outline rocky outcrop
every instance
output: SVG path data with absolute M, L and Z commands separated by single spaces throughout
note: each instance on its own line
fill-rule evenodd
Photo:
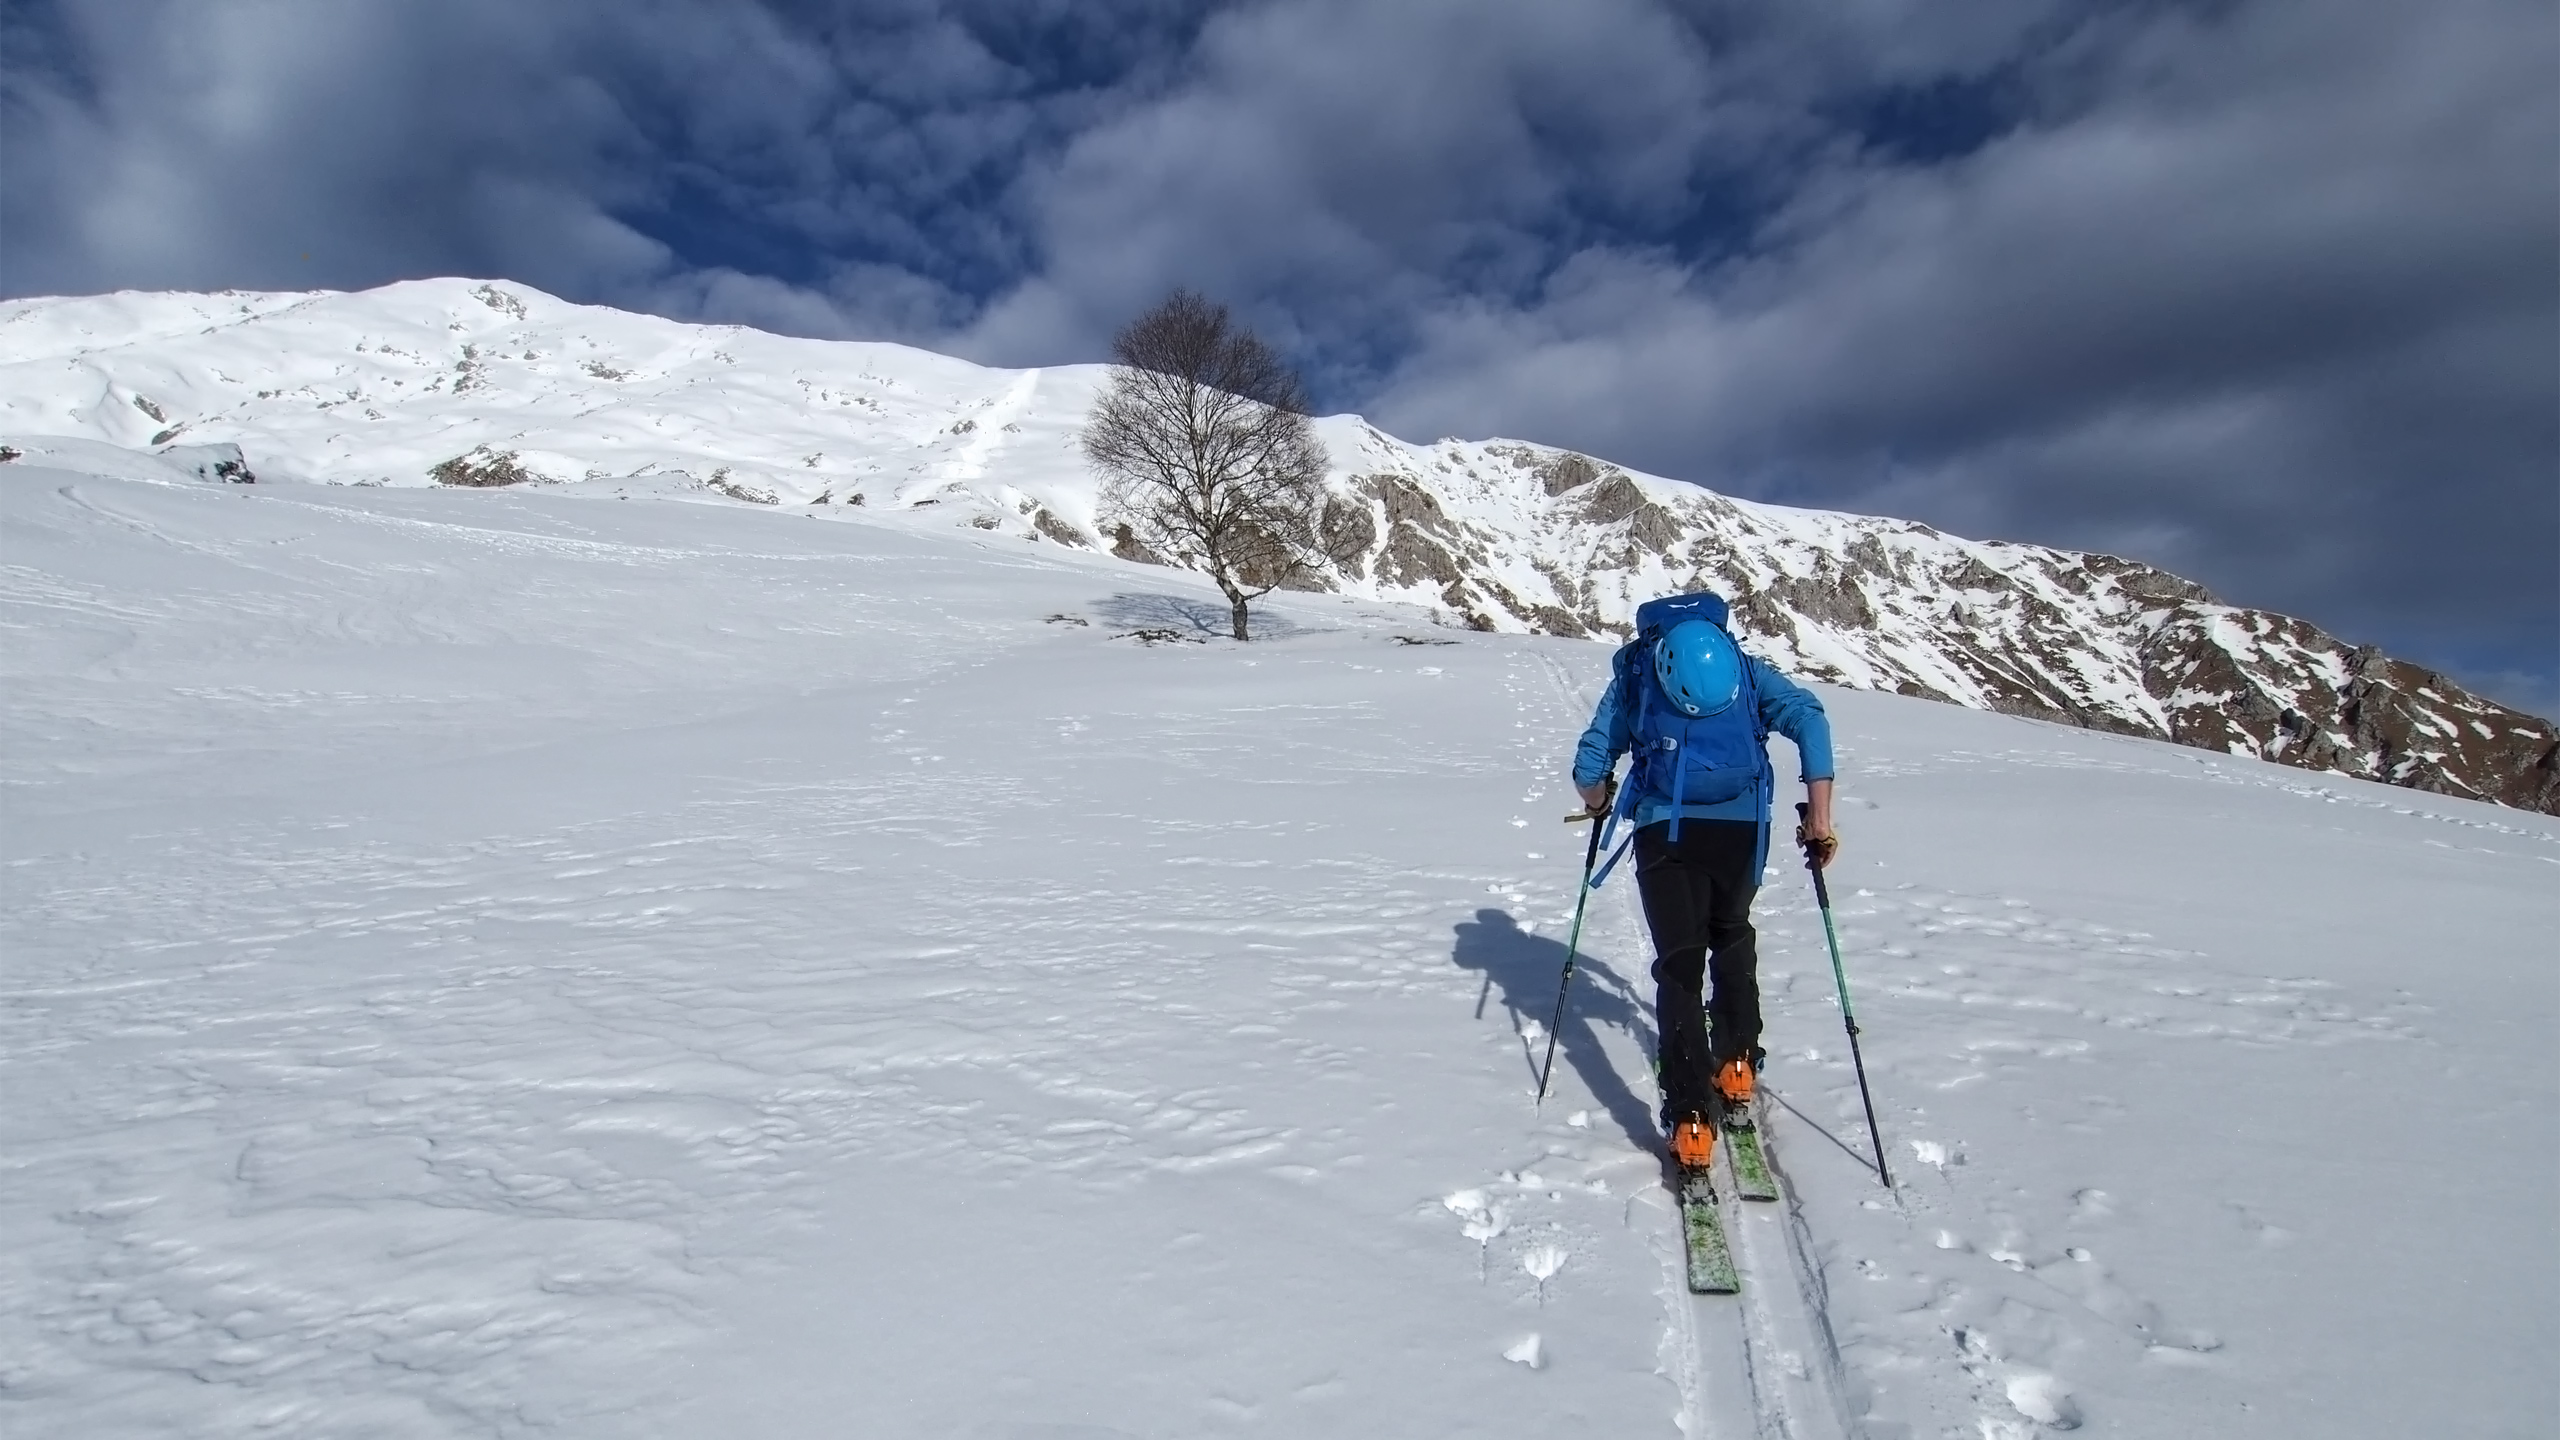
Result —
M 430 468 L 427 474 L 441 485 L 475 488 L 493 488 L 525 483 L 535 477 L 521 465 L 519 455 L 512 451 L 496 451 L 484 444 L 465 454 L 452 457 Z
M 2163 614 L 2143 652 L 2145 688 L 2163 706 L 2167 738 L 2186 744 L 2550 813 L 2560 813 L 2560 728 L 2475 695 L 2440 674 L 2384 656 L 2373 647 L 2350 647 L 2301 620 L 2268 612 L 2189 603 Z
M 1378 539 L 1377 522 L 1370 507 L 1339 496 L 1327 498 L 1318 525 L 1320 539 L 1342 574 L 1355 581 L 1368 579 L 1368 555 Z
M 1033 529 L 1045 538 L 1060 544 L 1077 548 L 1090 548 L 1091 542 L 1085 535 L 1044 506 L 1033 506 L 1028 518 Z
M 160 458 L 187 466 L 198 478 L 213 482 L 235 484 L 255 484 L 257 477 L 250 468 L 240 446 L 229 442 L 199 445 L 167 446 L 159 451 Z
M 1623 638 L 1635 605 L 1654 594 L 1708 587 L 1728 596 L 1738 633 L 1777 663 L 1813 678 L 2175 743 L 2560 814 L 2560 728 L 2467 692 L 2441 675 L 2338 641 L 2301 619 L 2220 605 L 2201 585 L 2118 556 L 1957 539 L 1914 523 L 1756 505 L 1530 445 L 1441 443 L 1399 470 L 1373 470 L 1341 485 L 1324 518 L 1335 587 L 1430 605 L 1469 629 Z
M 1126 523 L 1120 523 L 1114 528 L 1110 553 L 1119 559 L 1136 563 L 1162 566 L 1168 563 L 1136 536 L 1132 527 Z

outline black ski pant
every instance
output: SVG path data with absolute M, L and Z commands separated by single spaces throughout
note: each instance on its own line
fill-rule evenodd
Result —
M 1760 1041 L 1761 1017 L 1756 977 L 1756 934 L 1749 917 L 1759 878 L 1760 826 L 1754 822 L 1683 819 L 1677 841 L 1670 840 L 1668 821 L 1639 829 L 1633 842 L 1638 887 L 1655 948 L 1656 1013 L 1666 1127 L 1688 1114 L 1706 1111 L 1715 1071 L 1724 1059 L 1751 1055 Z

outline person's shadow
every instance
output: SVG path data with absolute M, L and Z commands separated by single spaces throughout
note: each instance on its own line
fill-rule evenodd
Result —
M 1578 958 L 1572 986 L 1557 1033 L 1559 1055 L 1636 1146 L 1657 1151 L 1664 1143 L 1651 1107 L 1631 1089 L 1603 1051 L 1596 1026 L 1603 1025 L 1635 1035 L 1644 1054 L 1654 1054 L 1655 1040 L 1645 1006 L 1630 983 L 1604 962 L 1585 952 Z M 1462 969 L 1482 971 L 1486 980 L 1477 1000 L 1478 1017 L 1495 989 L 1519 1030 L 1524 1016 L 1542 1030 L 1553 1013 L 1568 947 L 1561 942 L 1523 931 L 1508 912 L 1487 908 L 1454 927 L 1453 962 Z M 1545 1054 L 1542 1032 L 1535 1043 L 1523 1047 L 1530 1081 L 1533 1086 Z

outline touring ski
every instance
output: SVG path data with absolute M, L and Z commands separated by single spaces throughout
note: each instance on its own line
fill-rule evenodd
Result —
M 1741 1286 L 1728 1240 L 1724 1232 L 1719 1203 L 1710 1171 L 1705 1170 L 1682 1170 L 1679 1175 L 1679 1196 L 1685 1242 L 1688 1289 L 1695 1294 L 1735 1294 Z
M 1737 1193 L 1744 1201 L 1767 1202 L 1778 1199 L 1778 1191 L 1767 1161 L 1756 1119 L 1756 1101 L 1742 1105 L 1723 1104 L 1719 1128 Z

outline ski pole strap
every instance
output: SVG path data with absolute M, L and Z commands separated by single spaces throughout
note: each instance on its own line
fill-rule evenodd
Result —
M 1633 821 L 1638 809 L 1639 786 L 1636 773 L 1632 772 L 1623 786 L 1610 781 L 1614 802 L 1608 813 L 1605 826 L 1595 834 L 1593 854 L 1604 849 L 1611 851 L 1608 861 L 1586 877 L 1585 890 L 1598 889 L 1632 844 L 1634 833 Z M 1622 820 L 1629 823 L 1629 836 L 1613 848 L 1611 843 Z
M 1587 889 L 1596 890 L 1603 885 L 1611 872 L 1632 846 L 1635 833 L 1631 830 L 1628 836 L 1610 853 L 1609 858 L 1594 871 L 1587 883 Z
M 1661 741 L 1673 770 L 1671 793 L 1671 820 L 1667 838 L 1675 843 L 1679 836 L 1687 766 L 1678 752 L 1678 740 L 1666 735 Z

